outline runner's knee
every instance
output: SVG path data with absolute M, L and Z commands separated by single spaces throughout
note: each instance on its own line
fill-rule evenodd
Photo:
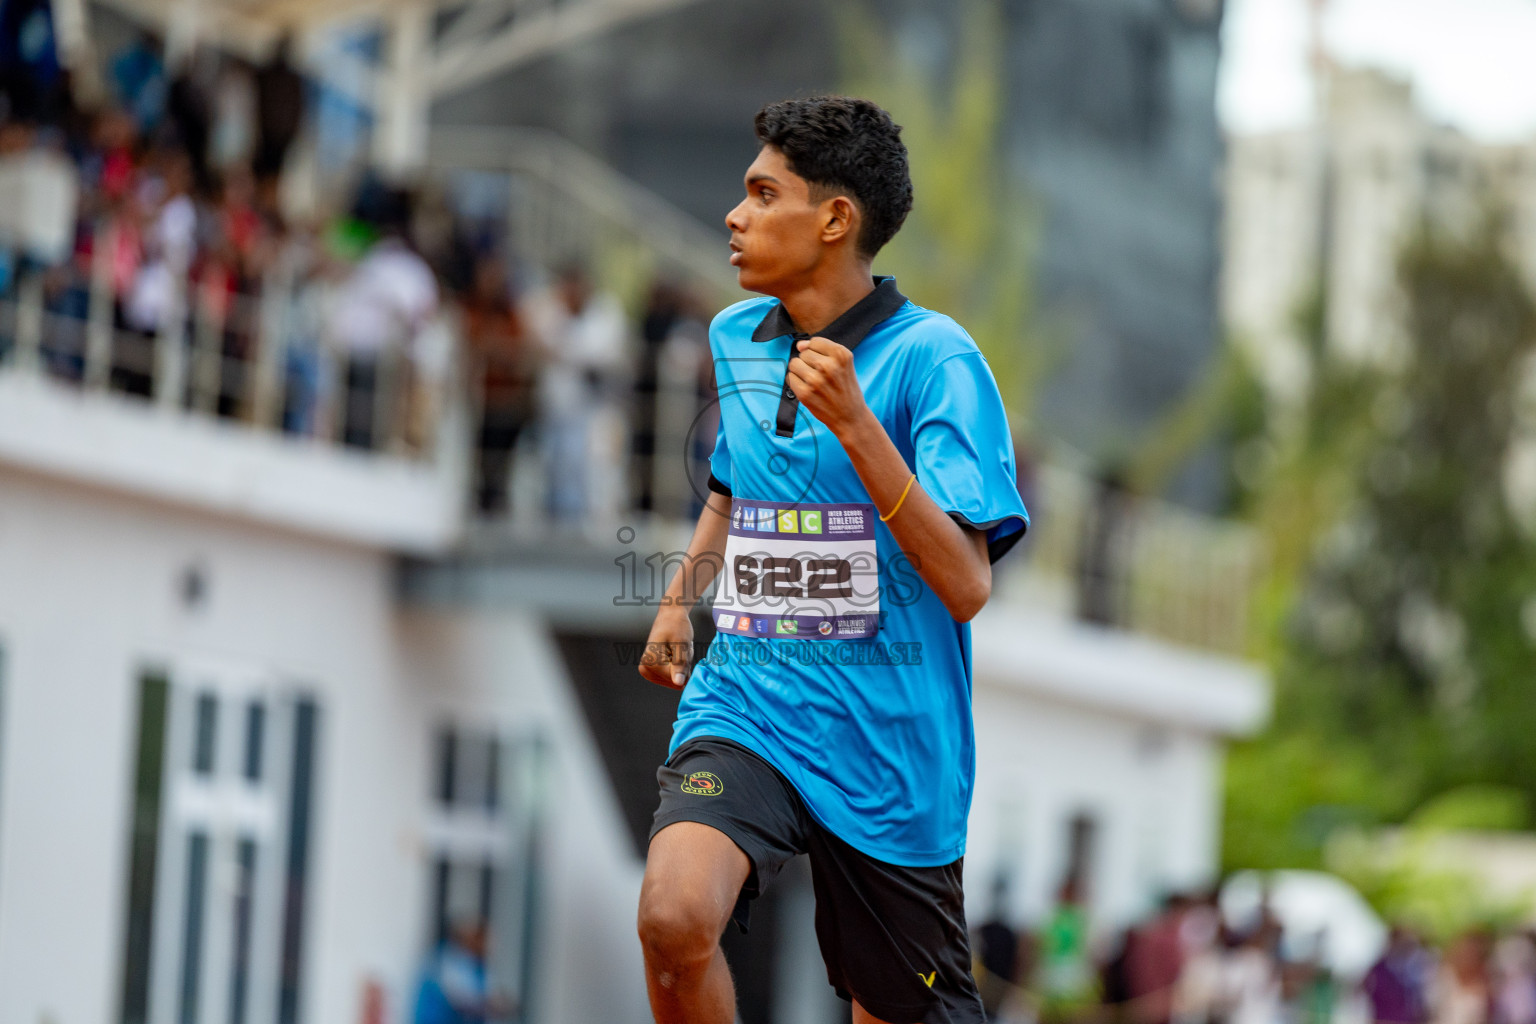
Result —
M 720 936 L 719 910 L 706 905 L 706 901 L 696 896 L 691 898 L 683 893 L 667 892 L 666 887 L 651 885 L 643 891 L 639 911 L 638 932 L 648 960 L 678 967 L 707 962 L 712 958 Z

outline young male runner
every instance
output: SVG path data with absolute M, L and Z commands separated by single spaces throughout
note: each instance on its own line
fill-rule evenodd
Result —
M 741 286 L 770 297 L 737 303 L 718 315 L 709 329 L 721 405 L 709 500 L 648 640 L 661 659 L 640 669 L 653 682 L 684 689 L 652 833 L 638 916 L 651 1005 L 658 1024 L 730 1024 L 735 1018 L 734 990 L 718 941 L 731 917 L 745 928 L 748 906 L 792 855 L 809 853 L 816 899 L 816 930 L 832 985 L 853 1003 L 856 1023 L 981 1022 L 963 910 L 961 867 L 974 766 L 968 622 L 990 597 L 990 565 L 1020 538 L 1029 520 L 1016 488 L 1010 435 L 996 385 L 977 346 L 951 319 L 906 301 L 891 278 L 871 278 L 872 258 L 900 227 L 913 202 L 906 151 L 888 113 L 866 100 L 826 97 L 771 104 L 755 117 L 761 150 L 745 175 L 746 197 L 726 218 Z M 724 565 L 710 657 L 688 676 L 693 636 L 688 611 Z

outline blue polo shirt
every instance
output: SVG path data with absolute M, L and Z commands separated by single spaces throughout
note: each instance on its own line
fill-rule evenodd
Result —
M 707 735 L 732 740 L 761 755 L 793 784 L 818 822 L 874 859 L 905 866 L 947 865 L 963 855 L 974 771 L 969 624 L 958 623 L 910 565 L 885 524 L 876 524 L 882 626 L 872 639 L 810 641 L 719 633 L 683 691 L 671 748 Z M 852 348 L 855 368 L 866 401 L 930 497 L 958 520 L 986 530 L 993 561 L 1021 538 L 1029 519 L 1017 488 L 1011 438 L 998 388 L 978 347 L 952 319 L 905 300 L 891 278 L 879 278 L 876 289 L 820 334 Z M 719 431 L 711 462 L 712 488 L 744 499 L 794 504 L 872 501 L 838 440 L 811 413 L 785 396 L 784 376 L 797 330 L 777 300 L 765 298 L 740 302 L 719 313 L 709 328 L 719 397 Z

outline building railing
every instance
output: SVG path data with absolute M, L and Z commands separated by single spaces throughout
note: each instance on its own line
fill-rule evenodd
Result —
M 1243 656 L 1250 649 L 1250 599 L 1263 562 L 1256 532 L 1246 524 L 1204 515 L 1158 500 L 1136 496 L 1114 485 L 1056 464 L 1035 467 L 1027 490 L 1034 522 L 1022 558 L 1010 559 L 997 583 L 1003 599 L 1044 606 L 1078 620 L 1149 635 L 1178 644 Z
M 110 227 L 102 227 L 91 266 L 24 267 L 7 293 L 0 293 L 0 371 L 40 376 L 91 392 L 111 392 L 173 410 L 242 423 L 250 427 L 414 459 L 435 459 L 443 443 L 457 443 L 440 429 L 451 404 L 462 401 L 457 334 L 452 313 L 443 313 L 413 332 L 402 329 L 367 353 L 349 352 L 330 336 L 322 310 L 339 298 L 340 285 L 329 281 L 300 281 L 276 268 L 250 291 L 232 291 L 188 273 L 168 270 L 157 328 L 136 328 L 127 321 L 107 263 Z

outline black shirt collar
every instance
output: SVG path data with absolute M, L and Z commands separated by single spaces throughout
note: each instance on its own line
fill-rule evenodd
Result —
M 894 276 L 876 276 L 874 290 L 852 306 L 818 334 L 851 349 L 858 345 L 868 333 L 902 307 L 908 299 L 897 290 Z M 781 302 L 776 302 L 751 335 L 752 342 L 764 342 L 786 335 L 804 335 L 794 323 Z

